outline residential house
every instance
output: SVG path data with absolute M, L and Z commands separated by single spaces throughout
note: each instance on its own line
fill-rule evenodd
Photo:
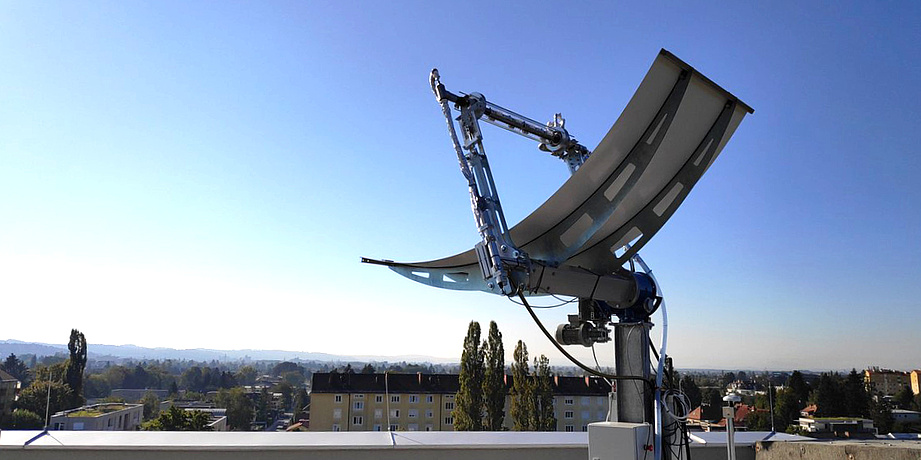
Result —
M 20 381 L 8 373 L 0 369 L 0 422 L 6 420 L 11 416 L 14 402 L 16 401 L 20 387 Z
M 56 413 L 51 418 L 51 427 L 55 430 L 75 430 L 118 431 L 134 431 L 141 423 L 143 415 L 143 404 L 133 404 L 110 403 L 108 404 L 94 404 Z

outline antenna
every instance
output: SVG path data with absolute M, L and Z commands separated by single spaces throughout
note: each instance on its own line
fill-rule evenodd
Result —
M 466 184 L 480 241 L 469 251 L 436 260 L 408 263 L 362 258 L 362 262 L 383 265 L 414 281 L 443 289 L 474 290 L 519 298 L 537 324 L 563 354 L 589 373 L 627 382 L 617 388 L 617 422 L 645 423 L 655 428 L 654 448 L 657 460 L 662 457 L 662 442 L 673 443 L 673 439 L 663 439 L 661 385 L 663 381 L 667 330 L 663 293 L 651 270 L 638 253 L 674 213 L 725 146 L 740 123 L 753 109 L 668 51 L 662 49 L 619 118 L 592 152 L 568 132 L 562 115 L 557 113 L 546 125 L 493 103 L 480 93 L 453 93 L 447 90 L 436 68 L 430 73 L 430 84 L 445 118 L 453 148 Z M 564 160 L 572 176 L 544 203 L 514 227 L 508 227 L 487 158 L 479 120 L 539 142 L 538 149 Z M 555 341 L 531 309 L 526 296 L 562 295 L 578 298 L 578 311 L 556 329 Z M 576 361 L 560 345 L 591 345 L 613 341 L 617 374 L 605 374 Z M 662 308 L 662 343 L 658 354 L 650 343 L 651 315 Z M 658 363 L 651 367 L 650 350 Z
M 50 398 L 52 382 L 52 369 L 50 366 L 48 369 L 48 388 L 46 400 L 46 406 L 45 423 L 43 429 L 40 433 L 26 441 L 23 446 L 27 446 L 40 438 L 45 435 L 49 435 L 50 415 Z

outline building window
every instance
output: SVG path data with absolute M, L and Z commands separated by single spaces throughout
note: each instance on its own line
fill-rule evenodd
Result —
M 391 419 L 392 418 L 399 418 L 400 416 L 400 410 L 398 409 L 392 409 L 390 412 Z
M 374 413 L 374 417 L 375 419 L 379 419 L 382 418 L 382 409 L 375 409 Z
M 399 427 L 397 424 L 393 424 L 389 425 L 389 431 L 398 431 Z
M 429 403 L 433 403 L 434 401 L 434 396 L 432 395 L 427 395 L 426 398 L 426 402 Z
M 429 424 L 428 423 L 425 427 L 425 431 L 433 431 L 433 425 Z
M 400 401 L 400 395 L 391 395 L 390 400 L 391 398 L 391 403 L 399 403 Z
M 453 417 L 445 417 L 444 422 L 445 425 L 453 425 Z
M 590 397 L 582 397 L 581 400 L 581 404 L 584 405 L 589 405 L 590 403 Z
M 363 408 L 363 402 L 361 401 L 355 401 L 353 405 L 355 410 L 362 410 Z
M 574 415 L 573 411 L 565 411 L 564 414 L 564 418 L 568 419 L 572 419 Z
M 354 400 L 355 399 L 364 399 L 364 394 L 357 394 L 353 395 Z
M 418 417 L 418 410 L 414 409 L 412 409 L 408 411 L 408 417 L 410 418 L 414 418 Z
M 363 423 L 363 417 L 361 416 L 353 416 L 353 422 L 352 420 L 353 425 L 362 425 Z
M 445 410 L 453 410 L 454 408 L 454 402 L 446 402 L 445 405 Z
M 333 424 L 332 427 L 332 431 L 335 432 L 339 432 L 340 430 L 340 425 L 338 424 Z
M 433 418 L 433 414 L 434 415 L 432 410 L 427 410 L 426 413 L 426 418 Z
M 416 424 L 409 424 L 408 427 L 408 431 L 418 431 L 418 425 Z
M 334 396 L 334 401 L 337 403 L 341 403 L 342 401 L 342 395 L 340 394 L 338 394 Z
M 382 403 L 383 401 L 383 395 L 375 395 L 375 402 L 378 403 Z
M 417 403 L 418 401 L 418 396 L 416 395 L 410 395 L 409 398 L 409 403 Z
M 574 399 L 570 397 L 564 399 L 564 404 L 569 405 L 573 405 L 574 403 Z
M 566 425 L 565 428 L 565 432 L 574 432 L 574 426 L 572 425 Z
M 582 430 L 583 432 L 587 432 L 587 425 L 582 425 Z
M 374 424 L 373 429 L 373 431 L 381 431 L 382 425 L 380 424 Z
M 607 415 L 606 411 L 602 410 L 600 410 L 599 412 L 598 410 L 598 415 L 597 420 L 602 421 L 606 419 L 606 415 Z
M 606 398 L 604 397 L 597 397 L 597 403 L 598 405 L 602 405 L 606 403 Z
M 342 414 L 342 410 L 337 408 L 333 410 L 333 418 L 336 419 L 341 419 Z

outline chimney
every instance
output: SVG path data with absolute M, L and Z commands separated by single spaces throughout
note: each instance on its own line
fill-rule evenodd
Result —
M 554 382 L 555 386 L 559 387 L 559 377 L 558 375 L 554 375 L 553 378 L 554 378 Z
M 417 372 L 417 377 L 419 386 L 421 387 L 422 383 L 422 374 L 421 372 Z

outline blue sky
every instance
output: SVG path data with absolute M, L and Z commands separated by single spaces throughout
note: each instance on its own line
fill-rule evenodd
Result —
M 5 2 L 0 2 L 0 320 L 0 338 L 62 343 L 75 326 L 93 343 L 194 348 L 270 348 L 350 354 L 459 356 L 468 321 L 498 321 L 509 353 L 519 338 L 557 364 L 565 364 L 519 306 L 489 294 L 441 291 L 410 282 L 383 268 L 359 264 L 359 256 L 411 261 L 443 257 L 472 247 L 477 237 L 464 184 L 427 80 L 431 67 L 438 67 L 449 90 L 483 92 L 489 99 L 540 121 L 562 111 L 571 133 L 593 148 L 620 113 L 659 50 L 665 47 L 755 108 L 675 216 L 642 252 L 664 288 L 669 307 L 669 349 L 678 367 L 847 368 L 877 365 L 908 369 L 921 366 L 915 331 L 921 320 L 921 195 L 919 191 L 921 6 L 911 1 L 885 5 L 777 2 L 768 5 L 599 3 L 577 5 L 468 2 L 462 6 L 424 2 Z M 524 139 L 486 126 L 486 146 L 509 222 L 517 222 L 550 196 L 569 175 L 564 166 Z M 541 313 L 550 327 L 565 320 L 566 308 Z M 609 363 L 611 350 L 604 346 L 598 356 Z

